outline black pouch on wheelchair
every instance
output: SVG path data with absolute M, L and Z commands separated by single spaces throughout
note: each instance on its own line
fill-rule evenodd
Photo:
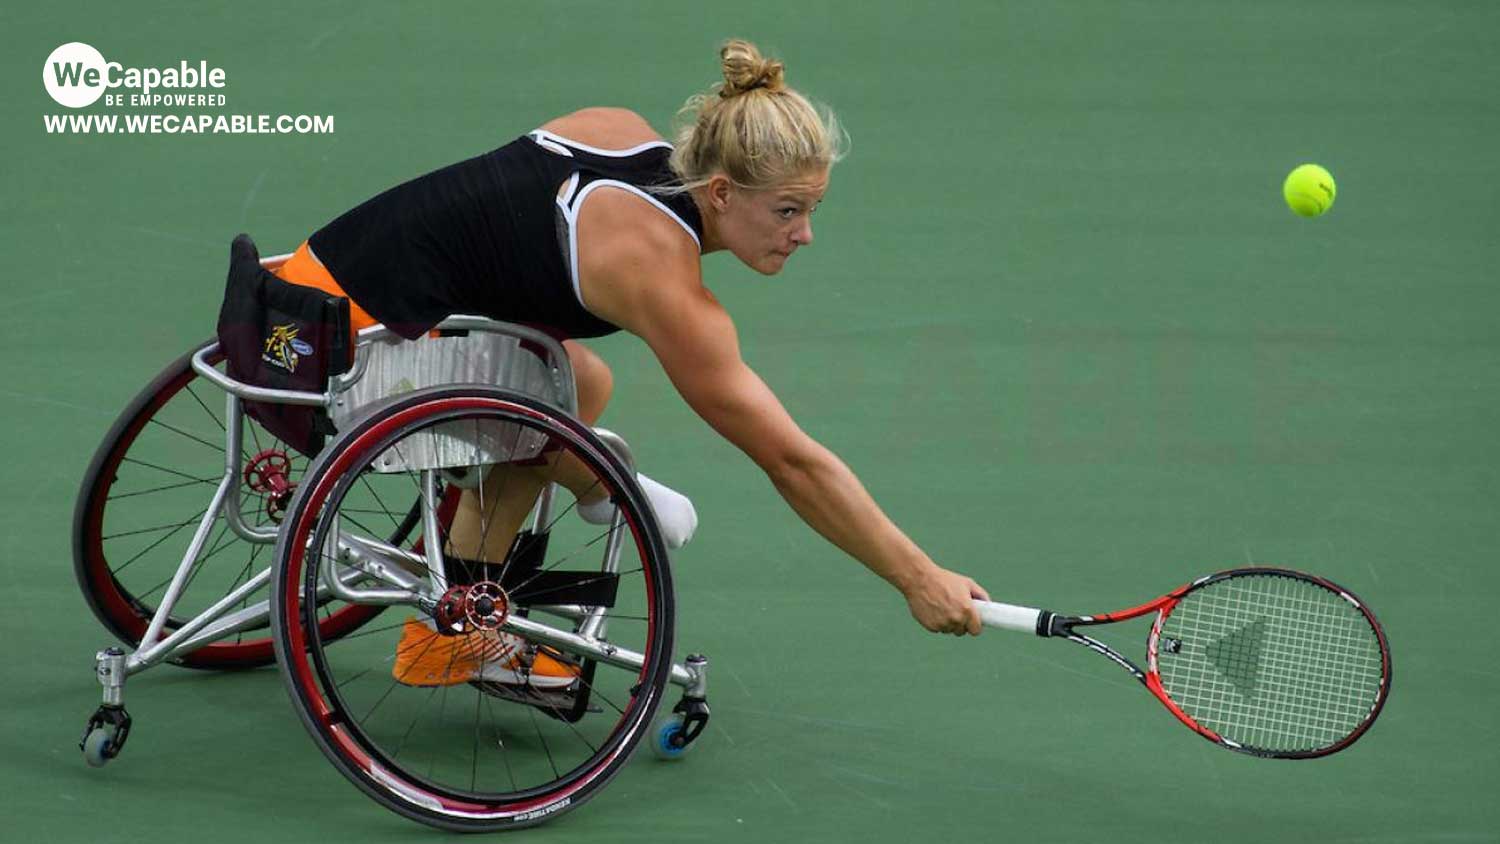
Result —
M 229 377 L 256 387 L 324 393 L 329 378 L 347 371 L 352 363 L 349 300 L 316 289 L 287 283 L 261 267 L 257 249 L 248 235 L 241 234 L 233 240 L 225 294 L 216 330 Z M 323 407 L 246 401 L 244 411 L 276 437 L 303 454 L 314 456 L 322 447 L 325 437 L 336 432 Z

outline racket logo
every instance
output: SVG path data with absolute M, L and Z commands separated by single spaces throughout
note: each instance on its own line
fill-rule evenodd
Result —
M 1267 624 L 1267 620 L 1262 617 L 1206 645 L 1203 650 L 1209 661 L 1240 695 L 1248 700 L 1254 696 L 1256 682 L 1259 675 Z

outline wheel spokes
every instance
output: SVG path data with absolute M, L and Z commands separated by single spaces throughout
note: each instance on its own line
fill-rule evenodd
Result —
M 308 613 L 301 613 L 323 697 L 359 735 L 360 743 L 389 771 L 402 771 L 422 788 L 470 799 L 520 799 L 588 771 L 622 735 L 621 726 L 643 713 L 637 694 L 643 671 L 575 660 L 473 621 L 461 621 L 455 630 L 411 607 L 402 623 L 385 625 L 329 642 L 306 630 Z M 517 489 L 528 458 L 513 451 L 492 462 L 494 475 L 474 489 L 478 556 L 465 571 L 494 584 L 510 582 L 513 595 L 545 574 L 604 565 L 604 549 L 612 544 L 621 553 L 612 569 L 549 590 L 582 587 L 605 580 L 615 583 L 613 606 L 600 608 L 610 645 L 641 654 L 652 654 L 651 565 L 640 558 L 636 541 L 609 543 L 610 530 L 573 517 L 574 501 L 561 502 L 543 523 L 547 537 L 545 556 L 523 572 L 510 569 L 541 545 L 505 541 L 496 534 L 506 491 Z M 421 456 L 436 450 L 418 439 L 431 433 L 417 428 L 368 448 L 323 503 L 302 583 L 304 607 L 330 566 L 347 573 L 349 562 L 329 559 L 327 531 L 335 524 L 343 534 L 371 538 L 370 517 L 400 521 L 386 502 L 421 495 Z M 525 604 L 508 609 L 532 619 L 557 619 L 560 631 L 572 634 L 579 622 L 545 607 L 546 591 L 528 594 Z M 450 563 L 444 577 L 472 602 L 497 587 L 468 586 Z M 437 539 L 445 549 L 453 538 L 453 522 L 440 523 Z M 394 456 L 398 470 L 372 471 L 380 455 Z M 503 545 L 513 548 L 503 559 L 488 559 L 482 549 Z M 549 447 L 577 449 L 564 438 L 550 434 Z M 385 559 L 383 565 L 415 566 L 415 560 Z M 344 548 L 367 547 L 349 540 Z M 409 569 L 425 581 L 425 570 Z M 424 674 L 407 670 L 421 664 Z

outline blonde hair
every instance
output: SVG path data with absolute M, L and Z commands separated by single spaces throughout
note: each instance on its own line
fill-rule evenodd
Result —
M 726 41 L 719 51 L 724 81 L 688 99 L 680 110 L 670 166 L 681 183 L 672 189 L 679 193 L 705 185 L 715 173 L 724 173 L 735 185 L 752 190 L 765 189 L 811 173 L 820 173 L 842 158 L 848 142 L 835 116 L 828 108 L 815 106 L 806 97 L 785 85 L 783 62 L 764 58 L 754 44 L 738 38 Z

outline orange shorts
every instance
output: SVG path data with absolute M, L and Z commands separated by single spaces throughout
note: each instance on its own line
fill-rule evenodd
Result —
M 274 275 L 291 284 L 312 287 L 335 296 L 349 298 L 331 274 L 310 250 L 308 243 L 304 241 L 287 261 L 273 271 Z M 350 312 L 351 330 L 355 332 L 379 323 L 350 298 Z

